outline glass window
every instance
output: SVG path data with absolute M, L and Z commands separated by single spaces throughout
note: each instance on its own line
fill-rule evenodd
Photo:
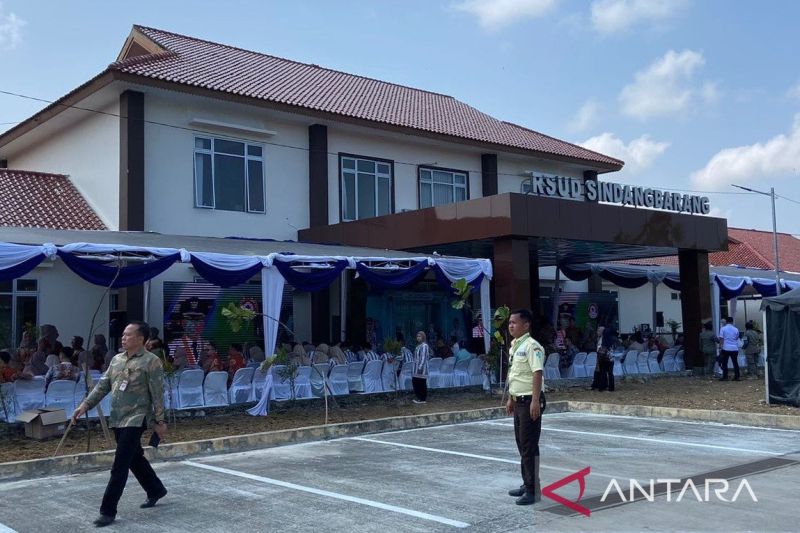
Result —
M 384 162 L 355 157 L 341 157 L 342 172 L 342 220 L 354 220 L 389 214 L 392 212 L 392 171 L 391 164 Z
M 16 283 L 16 290 L 26 292 L 33 292 L 37 291 L 38 285 L 37 280 L 33 279 L 18 279 Z
M 262 146 L 243 142 L 224 139 L 196 137 L 194 169 L 195 179 L 195 206 L 232 211 L 265 212 L 264 150 Z
M 38 283 L 36 279 L 18 279 L 15 283 L 9 282 L 0 284 L 0 324 L 0 346 L 15 347 L 19 344 L 24 330 L 35 327 L 38 323 L 38 297 L 37 293 Z
M 443 205 L 455 202 L 464 201 L 468 199 L 467 188 L 467 174 L 458 172 L 435 169 L 420 168 L 419 173 L 419 203 L 421 208 Z

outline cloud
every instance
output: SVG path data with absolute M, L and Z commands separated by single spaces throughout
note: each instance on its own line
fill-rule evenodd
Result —
M 670 142 L 655 142 L 646 134 L 632 140 L 627 144 L 612 133 L 606 132 L 582 142 L 581 146 L 625 161 L 625 172 L 635 173 L 648 168 L 670 146 Z
M 798 82 L 798 83 L 789 89 L 786 94 L 788 98 L 800 101 L 800 82 Z
M 22 28 L 27 22 L 19 18 L 13 13 L 6 13 L 1 2 L 0 2 L 0 50 L 7 49 L 14 49 L 22 42 Z
M 766 141 L 744 146 L 723 149 L 716 153 L 703 168 L 693 173 L 691 177 L 693 184 L 698 187 L 709 188 L 713 190 L 726 189 L 733 183 L 750 183 L 770 177 L 796 174 L 800 168 L 800 113 L 794 116 L 792 131 L 787 134 L 779 134 Z
M 706 82 L 699 86 L 693 83 L 694 74 L 706 63 L 702 53 L 690 50 L 679 52 L 671 50 L 654 62 L 645 69 L 636 73 L 633 82 L 623 88 L 619 96 L 622 112 L 627 115 L 642 120 L 660 116 L 669 116 L 687 111 L 694 105 L 701 103 L 710 104 L 718 99 L 718 91 L 715 83 Z
M 608 34 L 627 30 L 638 23 L 647 22 L 660 22 L 669 19 L 686 5 L 686 0 L 595 0 L 591 6 L 591 18 L 594 28 L 599 32 Z
M 582 132 L 590 128 L 597 120 L 599 113 L 599 105 L 593 100 L 587 100 L 581 107 L 570 121 L 568 124 L 568 129 L 574 132 Z
M 482 27 L 488 30 L 496 30 L 500 28 L 523 18 L 537 18 L 547 14 L 556 6 L 556 0 L 462 0 L 453 6 L 456 10 L 466 12 L 477 16 Z

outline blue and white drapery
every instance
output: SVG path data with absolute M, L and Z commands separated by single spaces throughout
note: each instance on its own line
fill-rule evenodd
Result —
M 47 258 L 54 258 L 57 250 L 53 244 L 45 244 L 41 246 L 30 246 L 7 243 L 0 246 L 0 281 L 9 281 L 23 276 L 35 268 L 43 261 Z
M 572 281 L 583 281 L 587 279 L 593 274 L 597 274 L 603 279 L 621 287 L 630 289 L 642 287 L 648 283 L 658 284 L 663 283 L 673 290 L 680 291 L 680 278 L 678 274 L 654 270 L 633 268 L 624 266 L 595 264 L 572 264 L 560 266 L 560 270 Z
M 374 289 L 382 290 L 399 289 L 408 287 L 413 285 L 421 279 L 426 273 L 429 265 L 427 259 L 415 262 L 417 263 L 409 268 L 390 267 L 374 268 L 368 267 L 362 260 L 356 263 L 357 275 L 369 284 Z
M 197 272 L 210 283 L 222 287 L 229 287 L 245 283 L 259 273 L 265 265 L 264 259 L 260 256 L 242 256 L 201 252 L 190 252 L 190 261 Z
M 493 275 L 491 262 L 486 259 L 477 259 L 435 258 L 435 271 L 440 285 L 445 285 L 445 290 L 452 290 L 451 284 L 460 279 L 465 279 L 474 289 L 480 286 L 481 318 L 484 334 L 484 349 L 489 353 L 491 328 L 490 327 L 491 313 L 489 280 Z M 449 283 L 445 283 L 442 278 L 446 279 Z

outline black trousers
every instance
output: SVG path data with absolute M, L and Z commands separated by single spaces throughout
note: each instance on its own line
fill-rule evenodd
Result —
M 734 377 L 736 380 L 740 379 L 740 370 L 738 360 L 738 351 L 728 351 L 722 350 L 720 353 L 720 359 L 719 363 L 722 370 L 722 379 L 727 379 L 728 375 L 728 360 L 729 356 L 732 359 L 734 372 Z
M 424 378 L 412 377 L 412 387 L 416 397 L 420 401 L 426 401 L 427 397 L 427 379 Z
M 530 399 L 526 400 L 518 400 L 514 402 L 514 426 L 516 442 L 521 459 L 521 474 L 526 491 L 536 494 L 541 490 L 537 476 L 538 470 L 536 466 L 539 460 L 539 442 L 541 431 L 542 415 L 535 422 L 530 417 Z
M 136 427 L 114 428 L 114 432 L 117 445 L 110 477 L 100 508 L 100 514 L 114 517 L 117 513 L 117 506 L 127 483 L 129 469 L 133 473 L 139 483 L 145 491 L 148 498 L 157 498 L 163 495 L 166 489 L 145 457 L 141 443 L 141 437 L 146 427 Z
M 600 373 L 598 381 L 598 387 L 600 391 L 606 390 L 611 391 L 615 391 L 615 386 L 613 370 L 614 364 L 613 360 L 609 361 L 602 360 L 598 360 L 598 365 Z

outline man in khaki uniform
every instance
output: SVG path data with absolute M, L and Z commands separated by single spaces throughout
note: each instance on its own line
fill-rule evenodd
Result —
M 149 334 L 149 327 L 145 322 L 133 321 L 125 328 L 122 338 L 122 345 L 125 351 L 115 356 L 106 371 L 92 391 L 72 414 L 73 423 L 82 415 L 93 408 L 110 392 L 112 396 L 109 424 L 114 430 L 117 446 L 109 480 L 100 509 L 100 516 L 93 522 L 98 528 L 110 525 L 115 519 L 118 503 L 126 484 L 129 470 L 133 473 L 147 494 L 147 499 L 140 507 L 147 508 L 155 506 L 156 502 L 166 495 L 167 491 L 144 456 L 141 444 L 141 437 L 149 421 L 155 422 L 154 430 L 161 439 L 166 435 L 166 429 L 163 396 L 163 367 L 159 358 L 143 348 Z
M 514 415 L 514 426 L 517 445 L 521 458 L 521 468 L 523 484 L 520 488 L 509 491 L 509 495 L 517 497 L 516 505 L 530 505 L 541 499 L 541 489 L 539 477 L 539 441 L 541 430 L 541 415 L 544 403 L 543 380 L 544 350 L 540 344 L 529 335 L 533 316 L 529 310 L 518 310 L 511 314 L 509 320 L 509 332 L 513 338 L 509 352 L 510 364 L 508 375 L 509 400 L 506 405 L 507 413 Z

